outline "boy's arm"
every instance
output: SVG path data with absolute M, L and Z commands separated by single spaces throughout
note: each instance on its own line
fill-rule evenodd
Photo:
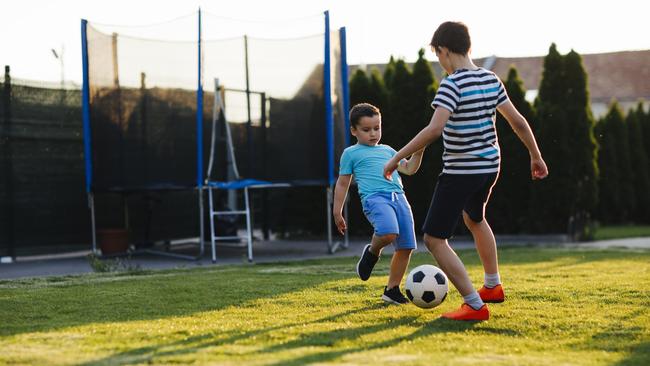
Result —
M 418 171 L 421 164 L 422 159 L 425 148 L 424 148 L 414 153 L 408 160 L 401 160 L 397 168 L 398 172 L 408 175 L 413 175 Z
M 338 231 L 342 234 L 344 234 L 346 229 L 346 223 L 342 213 L 343 204 L 345 201 L 349 187 L 351 181 L 352 175 L 339 175 L 336 185 L 334 193 L 333 214 Z
M 442 107 L 435 108 L 435 110 L 429 124 L 416 135 L 408 144 L 398 151 L 388 163 L 387 162 L 384 168 L 384 177 L 389 180 L 391 180 L 391 176 L 394 170 L 398 169 L 398 163 L 404 158 L 413 154 L 418 151 L 423 149 L 431 143 L 438 139 L 441 135 L 444 128 L 445 124 L 451 115 L 451 111 Z
M 548 174 L 548 169 L 542 157 L 538 147 L 533 133 L 524 117 L 519 113 L 510 100 L 508 100 L 496 108 L 506 119 L 515 133 L 528 149 L 531 161 L 531 174 L 533 179 L 544 179 Z

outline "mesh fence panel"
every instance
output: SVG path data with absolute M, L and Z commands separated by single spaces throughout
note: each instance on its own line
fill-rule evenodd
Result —
M 0 255 L 8 253 L 10 241 L 14 243 L 18 256 L 28 251 L 26 247 L 61 247 L 88 242 L 90 229 L 86 199 L 84 192 L 83 148 L 81 114 L 81 94 L 79 90 L 54 89 L 45 83 L 31 82 L 27 85 L 21 85 L 21 80 L 14 80 L 7 84 L 0 84 L 3 95 L 0 102 L 1 117 L 0 142 L 0 195 L 2 202 L 0 209 Z
M 196 43 L 147 40 L 103 33 L 88 26 L 88 51 L 93 160 L 93 190 L 100 191 L 115 188 L 137 188 L 144 189 L 162 185 L 169 186 L 192 187 L 196 181 L 196 88 L 198 76 Z
M 241 177 L 283 182 L 290 182 L 296 185 L 327 185 L 328 176 L 325 114 L 323 61 L 324 57 L 324 39 L 323 34 L 299 38 L 277 40 L 247 37 L 204 42 L 204 73 L 207 86 L 213 91 L 215 78 L 228 89 L 225 95 L 226 112 L 233 138 L 237 163 Z M 333 33 L 331 70 L 333 97 L 335 105 L 335 140 L 336 162 L 343 148 L 344 129 L 340 104 L 340 55 L 338 33 Z M 249 112 L 246 93 L 231 89 L 246 90 L 246 55 L 248 59 L 248 86 L 251 93 L 248 97 L 250 101 L 251 127 L 246 126 Z M 221 165 L 216 165 L 213 176 L 223 180 L 225 159 L 216 159 Z M 205 103 L 205 115 L 210 115 L 214 103 Z M 263 114 L 266 118 L 265 123 L 261 121 Z

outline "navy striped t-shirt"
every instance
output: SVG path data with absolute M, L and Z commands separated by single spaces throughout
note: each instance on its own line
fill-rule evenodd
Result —
M 441 83 L 434 99 L 431 104 L 432 108 L 442 107 L 451 111 L 451 115 L 443 130 L 444 153 L 443 158 L 444 167 L 442 173 L 453 174 L 481 174 L 498 172 L 500 161 L 500 151 L 495 127 L 496 119 L 496 108 L 508 100 L 508 96 L 500 79 L 492 72 L 481 68 L 475 70 L 461 69 L 446 77 Z

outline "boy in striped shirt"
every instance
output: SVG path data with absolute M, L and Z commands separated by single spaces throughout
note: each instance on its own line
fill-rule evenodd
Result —
M 463 297 L 464 301 L 459 310 L 443 314 L 442 317 L 455 320 L 489 320 L 489 311 L 485 302 L 503 302 L 505 298 L 498 271 L 496 243 L 491 229 L 483 215 L 493 186 L 497 180 L 500 163 L 500 153 L 495 125 L 497 110 L 502 114 L 529 151 L 532 179 L 542 179 L 548 175 L 548 170 L 536 143 L 535 138 L 526 120 L 511 103 L 499 78 L 490 71 L 476 66 L 469 57 L 471 42 L 467 27 L 461 22 L 445 22 L 435 31 L 430 45 L 448 76 L 442 81 L 431 105 L 434 110 L 430 123 L 405 146 L 385 165 L 384 175 L 389 176 L 395 170 L 400 159 L 424 148 L 442 135 L 444 144 L 443 163 L 444 167 L 436 186 L 428 214 L 423 227 L 425 244 L 440 266 Z M 485 284 L 479 291 L 475 290 L 462 262 L 446 241 L 454 232 L 461 212 L 465 223 L 472 234 L 485 271 Z

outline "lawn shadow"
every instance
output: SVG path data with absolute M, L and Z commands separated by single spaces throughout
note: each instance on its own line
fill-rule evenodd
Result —
M 626 321 L 633 324 L 640 324 L 639 317 L 644 316 L 646 312 L 642 310 L 638 310 L 624 316 L 619 317 L 617 322 L 592 337 L 588 343 L 578 345 L 586 349 L 593 349 L 606 352 L 617 351 L 628 351 L 626 357 L 615 364 L 617 365 L 650 365 L 650 340 L 647 333 L 644 334 L 645 327 L 639 326 L 626 326 L 620 323 Z M 612 344 L 613 340 L 617 340 L 615 344 Z M 638 341 L 641 336 L 642 340 Z
M 211 267 L 187 270 L 174 270 L 152 271 L 136 275 L 121 274 L 68 276 L 60 279 L 50 278 L 45 282 L 38 281 L 34 287 L 19 281 L 16 287 L 0 287 L 0 315 L 3 325 L 0 329 L 0 336 L 9 336 L 31 332 L 44 332 L 83 325 L 160 319 L 185 316 L 206 311 L 215 311 L 234 306 L 241 306 L 259 299 L 269 299 L 280 298 L 287 294 L 318 286 L 326 282 L 344 280 L 354 276 L 355 258 L 344 258 L 331 261 L 308 261 L 279 264 L 257 264 L 243 267 L 235 266 Z M 300 268 L 314 267 L 317 273 L 301 273 Z M 272 272 L 276 267 L 286 271 Z M 11 282 L 4 280 L 3 285 Z
M 306 322 L 297 322 L 247 331 L 231 331 L 223 338 L 224 333 L 211 332 L 168 343 L 134 349 L 87 362 L 78 364 L 82 366 L 109 364 L 120 364 L 124 365 L 148 363 L 154 358 L 170 356 L 190 355 L 207 348 L 219 347 L 241 341 L 253 339 L 285 328 L 338 321 L 351 315 L 357 315 L 373 311 L 380 308 L 385 308 L 386 304 L 376 303 L 371 306 L 353 309 Z M 389 339 L 382 339 L 357 347 L 312 353 L 290 360 L 279 361 L 271 365 L 304 365 L 316 362 L 326 362 L 335 360 L 340 357 L 350 354 L 381 349 L 397 345 L 402 342 L 408 342 L 437 333 L 464 332 L 474 329 L 478 323 L 470 322 L 461 322 L 438 318 L 430 322 L 426 322 L 414 332 Z M 419 316 L 405 316 L 397 319 L 390 319 L 366 326 L 351 327 L 324 332 L 305 334 L 294 340 L 284 343 L 275 344 L 258 351 L 250 351 L 262 357 L 273 358 L 273 354 L 289 350 L 293 350 L 305 347 L 332 347 L 339 342 L 353 341 L 362 337 L 418 321 Z M 482 327 L 475 332 L 485 332 L 515 337 L 519 335 L 516 331 L 487 327 Z
M 86 362 L 78 364 L 80 366 L 86 366 L 100 364 L 118 364 L 122 365 L 147 363 L 154 357 L 160 357 L 178 355 L 191 354 L 203 349 L 211 347 L 218 347 L 229 344 L 248 339 L 253 339 L 257 337 L 290 327 L 321 323 L 331 322 L 347 316 L 358 314 L 386 307 L 384 303 L 376 303 L 372 305 L 354 309 L 306 322 L 297 322 L 247 331 L 211 332 L 186 338 L 181 340 L 153 346 L 142 347 L 111 355 L 101 359 Z M 170 350 L 163 350 L 167 348 L 173 348 Z
M 330 362 L 347 355 L 386 348 L 398 345 L 402 342 L 409 342 L 435 334 L 444 333 L 464 332 L 471 330 L 478 332 L 486 332 L 514 337 L 519 335 L 517 331 L 493 328 L 484 328 L 476 329 L 478 322 L 461 322 L 442 318 L 438 318 L 425 324 L 411 333 L 389 339 L 383 339 L 375 342 L 363 344 L 363 346 L 323 352 L 317 352 L 288 361 L 279 361 L 271 365 L 295 366 L 311 364 L 318 362 Z M 410 316 L 397 320 L 369 326 L 333 331 L 316 335 L 307 335 L 301 339 L 290 342 L 269 347 L 264 352 L 272 353 L 282 350 L 293 349 L 308 346 L 330 346 L 337 342 L 355 339 L 362 336 L 378 332 L 397 326 L 410 324 L 418 318 Z

